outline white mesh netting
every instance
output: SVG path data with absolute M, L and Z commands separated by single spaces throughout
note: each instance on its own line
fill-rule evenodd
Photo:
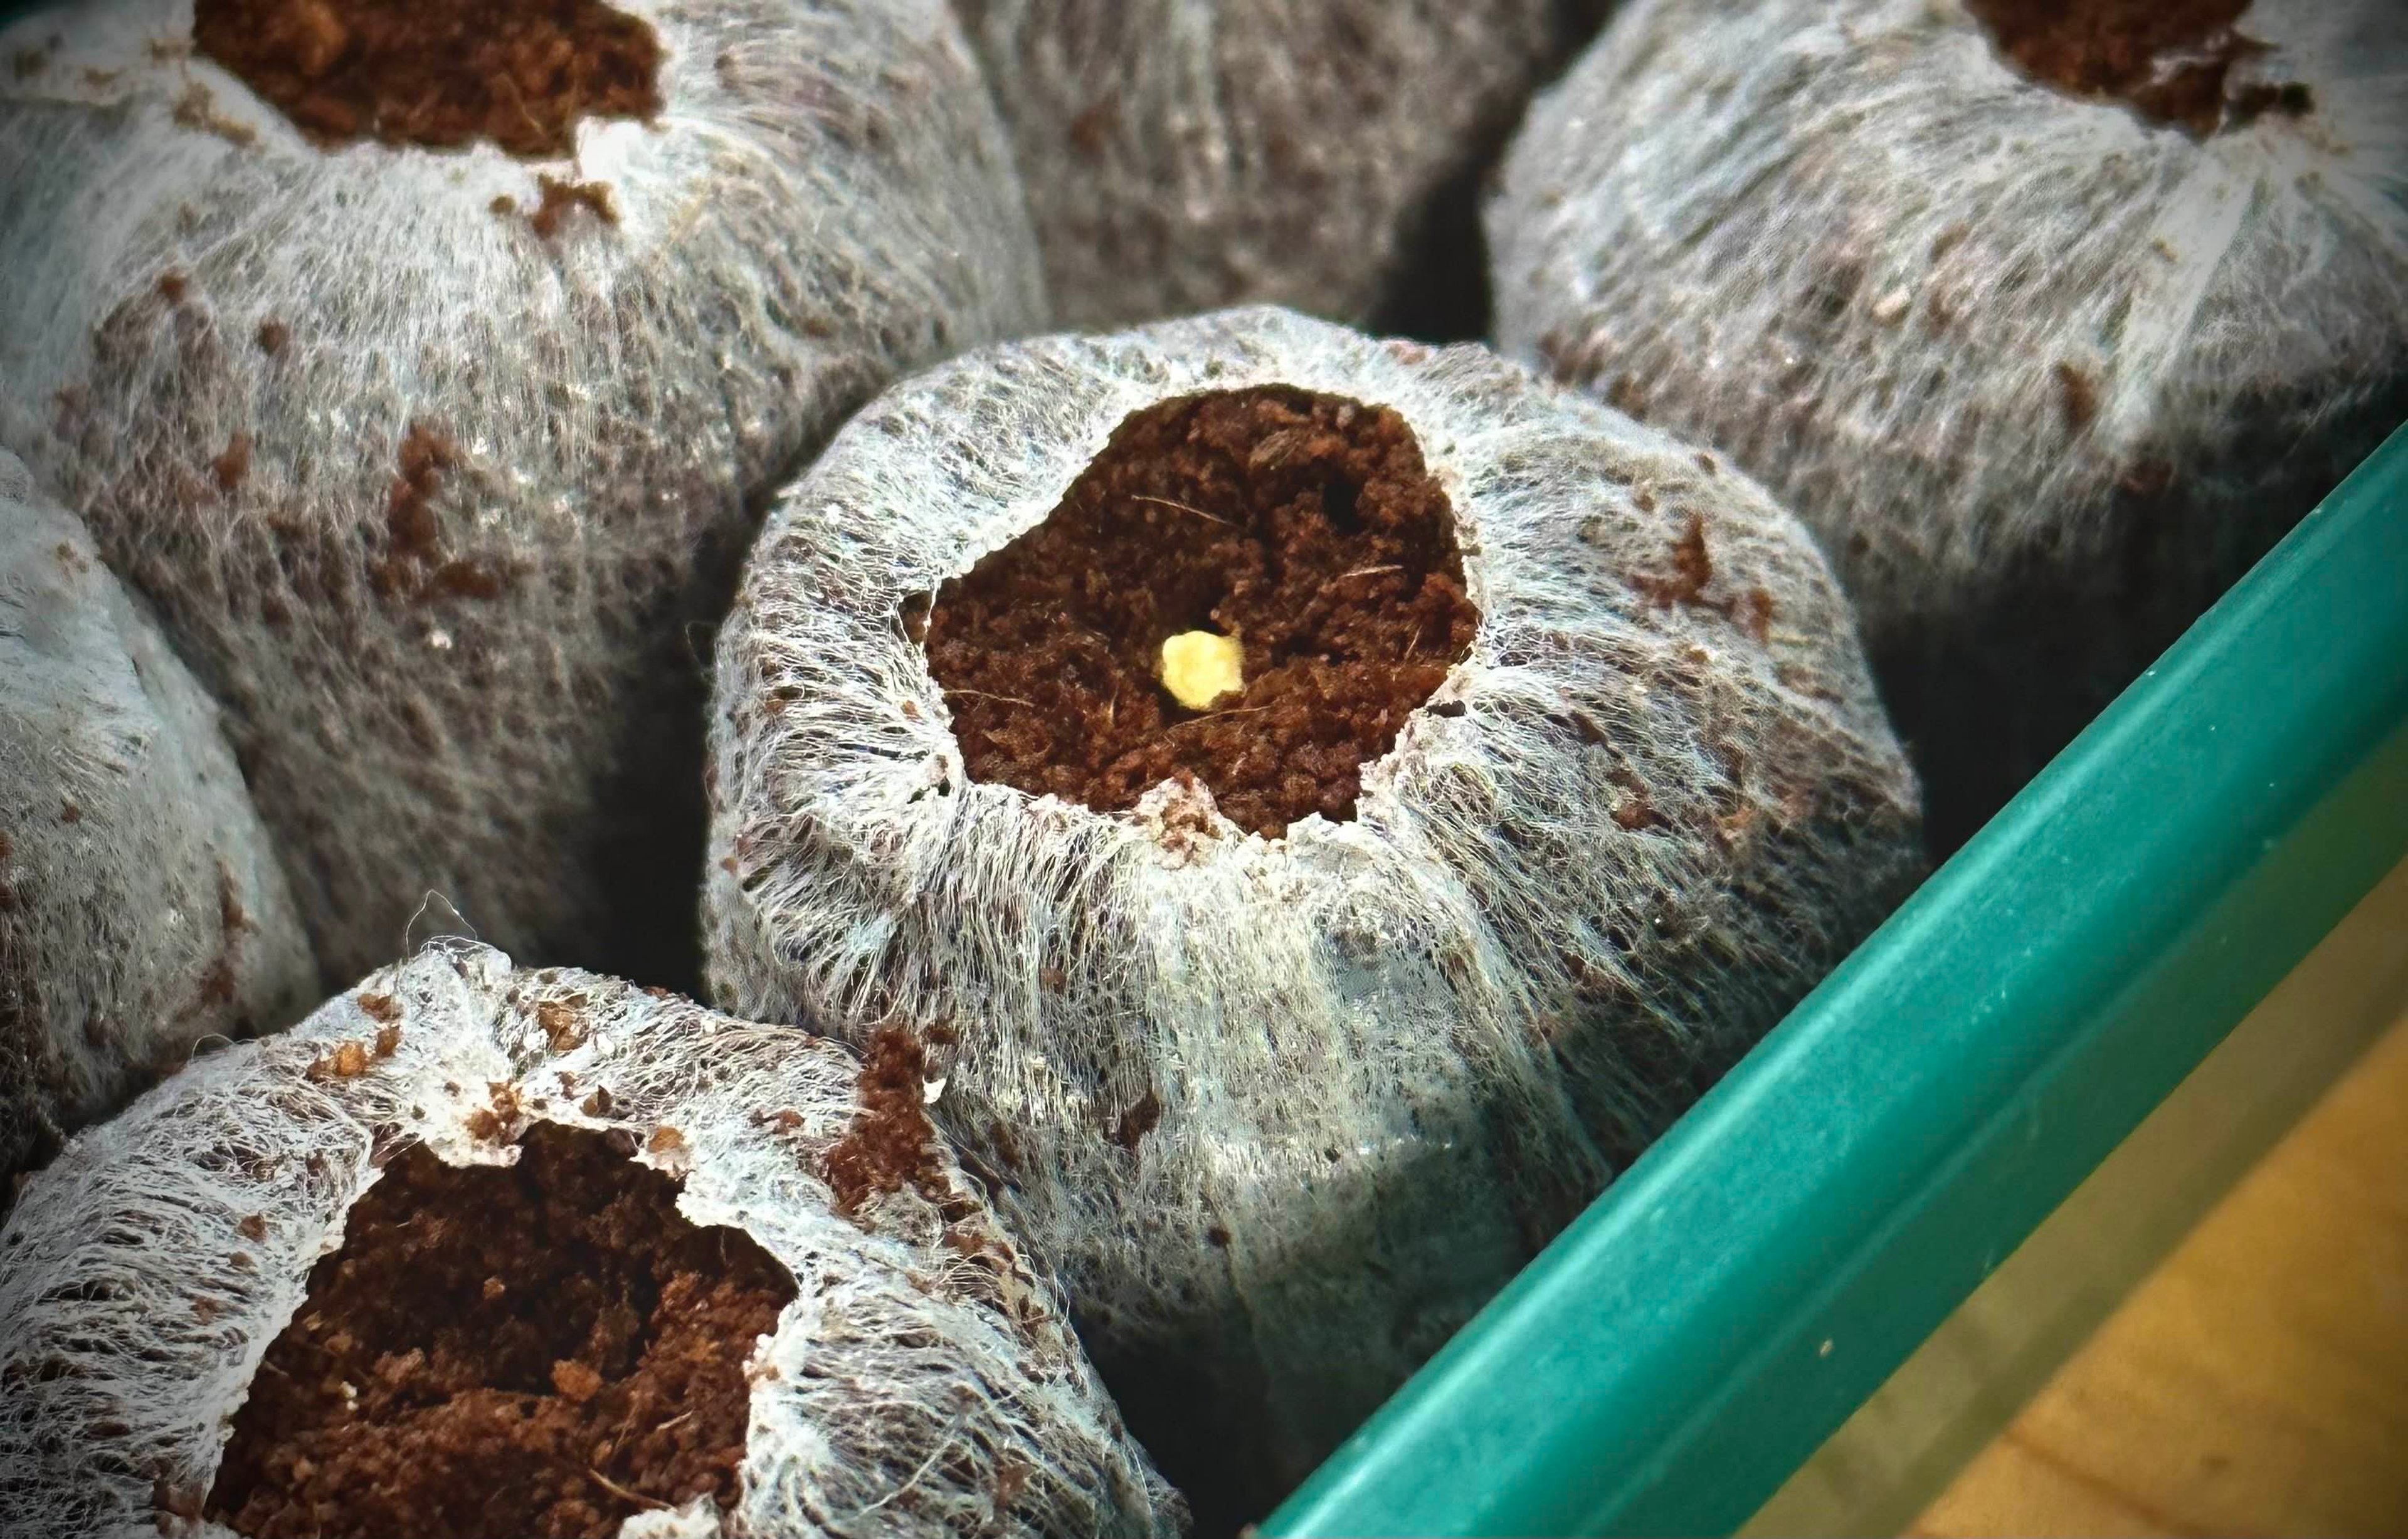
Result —
M 955 0 L 1011 130 L 1058 314 L 1065 324 L 1118 325 L 1246 301 L 1277 302 L 1338 319 L 1361 319 L 1395 277 L 1435 192 L 1471 168 L 1509 126 L 1547 65 L 1566 53 L 1572 27 L 1557 0 L 1515 0 L 1475 6 L 1417 0 Z
M 1064 1270 L 1092 1350 L 1148 1444 L 1187 1488 L 1258 1508 L 1330 1448 L 1656 1132 L 1885 913 L 1920 871 L 1914 787 L 1870 690 L 1846 608 L 1804 531 L 1753 486 L 1701 453 L 1479 350 L 1383 344 L 1276 309 L 1249 309 L 1110 336 L 1050 338 L 977 353 L 895 388 L 851 423 L 770 516 L 721 640 L 712 740 L 714 814 L 705 908 L 710 974 L 724 1001 L 763 1019 L 950 1021 L 939 1119 L 991 1172 L 1018 1233 Z M 1132 813 L 1110 815 L 968 778 L 943 696 L 898 613 L 1043 518 L 1125 416 L 1171 396 L 1277 382 L 1394 407 L 1453 502 L 1469 594 L 1483 615 L 1471 653 L 1364 776 L 1354 821 L 1308 818 L 1266 842 L 1164 786 Z M 1712 576 L 1679 603 L 1652 596 L 1694 535 Z M 1127 1113 L 1149 1103 L 1159 1120 L 1131 1140 Z
M 516 954 L 666 976 L 691 963 L 692 891 L 681 878 L 699 844 L 700 653 L 766 495 L 845 413 L 901 369 L 1040 322 L 1042 277 L 1004 137 L 963 36 L 939 0 L 628 0 L 664 45 L 656 120 L 584 121 L 569 160 L 522 162 L 483 142 L 443 153 L 360 143 L 323 150 L 222 67 L 192 54 L 190 0 L 108 0 L 31 15 L 0 36 L 0 54 L 26 59 L 0 85 L 0 372 L 18 391 L 0 409 L 0 436 L 84 514 L 111 565 L 157 604 L 170 636 L 225 708 L 330 975 L 349 978 L 392 957 L 429 889 Z M 541 176 L 603 187 L 613 220 L 572 205 L 549 238 L 536 229 Z
M 1531 111 L 1487 211 L 1501 345 L 1664 426 L 1718 442 L 1817 530 L 1863 614 L 1867 642 L 1902 733 L 1922 742 L 1934 815 L 1960 838 L 2408 414 L 2408 11 L 2386 0 L 2258 0 L 2237 29 L 2267 46 L 2234 64 L 2226 92 L 2300 86 L 2307 110 L 2269 109 L 2202 138 L 2109 102 L 2078 100 L 2019 72 L 1958 0 L 1790 0 L 1737 7 L 1708 0 L 1639 0 Z
M 313 963 L 292 897 L 210 703 L 145 615 L 107 572 L 79 521 L 37 497 L 19 461 L 0 450 L 0 1181 L 49 1155 L 64 1133 L 114 1108 L 151 1076 L 175 1068 L 199 1041 L 278 1029 L 298 1018 L 317 996 Z
M 1061 1297 L 996 1225 L 949 1159 L 941 1159 L 950 1217 L 909 1185 L 841 1217 L 821 1175 L 823 1154 L 855 1120 L 857 1060 L 836 1045 L 715 1015 L 680 999 L 574 971 L 515 971 L 500 952 L 443 941 L 335 999 L 292 1033 L 203 1057 L 112 1120 L 84 1132 L 30 1185 L 0 1236 L 0 1528 L 14 1535 L 227 1534 L 226 1529 L 160 1516 L 195 1510 L 213 1481 L 230 1422 L 268 1347 L 299 1308 L 313 1264 L 340 1244 L 346 1214 L 396 1153 L 419 1142 L 449 1163 L 507 1163 L 530 1120 L 622 1132 L 649 1150 L 635 1157 L 682 1178 L 679 1210 L 695 1224 L 738 1228 L 788 1270 L 800 1291 L 752 1358 L 751 1424 L 736 1512 L 646 1513 L 622 1532 L 661 1534 L 1176 1535 L 1184 1511 L 1132 1443 L 1064 1322 Z

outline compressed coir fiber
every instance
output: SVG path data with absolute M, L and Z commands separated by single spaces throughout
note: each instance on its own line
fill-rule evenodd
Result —
M 579 972 L 518 970 L 491 948 L 445 941 L 337 998 L 293 1033 L 209 1055 L 67 1147 L 0 1230 L 0 1528 L 12 1534 L 792 1536 L 1176 1535 L 1184 1511 L 1132 1443 L 1069 1332 L 1059 1293 L 997 1225 L 924 1119 L 921 1059 L 899 1038 L 861 1060 L 828 1041 L 714 1016 L 680 998 Z
M 1546 67 L 1567 55 L 1583 22 L 1562 0 L 1513 0 L 1478 6 L 1407 0 L 954 0 L 1010 130 L 1059 319 L 1084 326 L 1123 325 L 1249 301 L 1275 302 L 1340 320 L 1359 321 L 1390 292 L 1426 236 L 1444 192 L 1490 159 Z
M 939 1120 L 995 1180 L 1018 1233 L 1062 1267 L 1090 1347 L 1148 1446 L 1215 1521 L 1263 1513 L 1889 908 L 1919 870 L 1914 786 L 1873 698 L 1844 606 L 1802 527 L 1719 462 L 1477 349 L 1383 344 L 1277 309 L 1248 309 L 1109 336 L 1049 338 L 977 353 L 893 389 L 848 426 L 769 517 L 719 646 L 706 946 L 713 989 L 759 1019 L 927 1023 Z
M 1784 0 L 1736 7 L 1704 0 L 1638 0 L 1529 116 L 1487 214 L 1501 344 L 1652 421 L 1717 442 L 1817 530 L 1861 612 L 1876 677 L 1924 771 L 1934 848 L 1957 845 L 2408 413 L 2408 10 L 2387 0 Z
M 48 1159 L 66 1133 L 109 1112 L 206 1041 L 279 1029 L 298 1019 L 317 997 L 314 968 L 298 913 L 209 700 L 167 647 L 150 617 L 107 571 L 80 522 L 37 495 L 20 461 L 0 450 L 0 1209 L 15 1175 Z
M 172 640 L 219 698 L 330 976 L 349 979 L 395 955 L 428 892 L 441 893 L 481 934 L 535 962 L 603 962 L 650 980 L 692 976 L 704 650 L 767 493 L 844 413 L 900 370 L 1038 321 L 1042 280 L 1005 139 L 958 28 L 939 0 L 114 0 L 28 16 L 0 41 L 0 371 L 20 392 L 0 434 L 83 512 L 108 563 L 156 604 Z

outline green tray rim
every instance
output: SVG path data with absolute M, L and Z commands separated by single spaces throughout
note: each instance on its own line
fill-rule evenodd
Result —
M 1719 1533 L 1736 1529 L 2408 850 L 2408 426 L 2377 450 L 1261 1525 L 1264 1535 Z

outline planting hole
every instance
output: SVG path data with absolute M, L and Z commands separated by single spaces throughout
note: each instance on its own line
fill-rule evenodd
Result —
M 586 117 L 649 117 L 659 111 L 659 40 L 647 23 L 594 0 L 195 0 L 193 40 L 198 52 L 223 65 L 322 145 L 373 138 L 387 144 L 450 148 L 483 139 L 523 158 L 555 158 L 572 152 L 576 122 Z
M 2026 74 L 2079 98 L 2119 103 L 2151 122 L 2177 126 L 2200 137 L 2272 112 L 2297 116 L 2313 109 L 2313 98 L 2305 86 L 2256 83 L 2234 89 L 2228 78 L 2236 64 L 2268 50 L 2237 29 L 2251 0 L 1968 0 L 1969 8 L 1988 29 L 2000 50 Z
M 730 1228 L 698 1229 L 675 1211 L 676 1182 L 619 1154 L 597 1133 L 539 1123 L 525 1134 L 515 1167 L 450 1167 L 420 1146 L 394 1159 L 347 1217 L 342 1247 L 314 1266 L 306 1297 L 253 1378 L 208 1503 L 208 1515 L 248 1535 L 615 1535 L 625 1518 L 710 1494 L 724 1512 L 734 1507 L 750 1416 L 744 1363 L 797 1290 L 788 1274 L 750 1238 Z
M 971 777 L 1111 811 L 1130 806 L 1152 786 L 1183 774 L 1204 784 L 1234 824 L 1269 837 L 1311 813 L 1339 821 L 1354 816 L 1362 764 L 1389 751 L 1403 722 L 1468 652 L 1479 618 L 1467 596 L 1452 511 L 1402 417 L 1386 407 L 1278 386 L 1172 398 L 1130 415 L 1044 520 L 939 591 L 927 620 L 927 651 Z

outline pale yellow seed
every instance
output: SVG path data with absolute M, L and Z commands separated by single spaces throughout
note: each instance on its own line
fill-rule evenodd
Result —
M 1238 639 L 1207 631 L 1194 631 L 1172 635 L 1163 643 L 1161 675 L 1164 686 L 1183 707 L 1199 711 L 1209 708 L 1216 700 L 1243 690 L 1242 648 Z

